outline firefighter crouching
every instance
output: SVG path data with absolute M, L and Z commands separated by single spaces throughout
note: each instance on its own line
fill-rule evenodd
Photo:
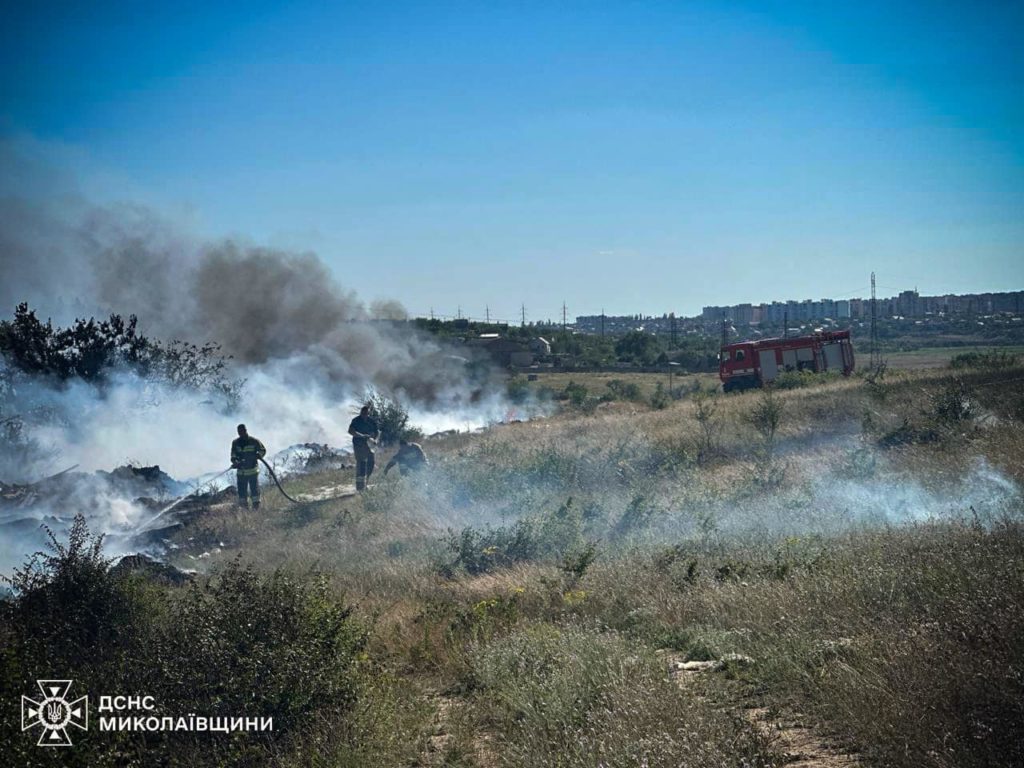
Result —
M 417 443 L 408 441 L 403 437 L 399 441 L 400 446 L 398 451 L 385 467 L 384 472 L 385 477 L 391 468 L 397 464 L 401 469 L 403 475 L 419 471 L 429 463 L 421 446 Z
M 248 499 L 251 495 L 253 509 L 258 509 L 260 505 L 259 472 L 258 460 L 265 456 L 266 450 L 263 444 L 257 439 L 249 435 L 244 424 L 239 424 L 237 428 L 238 438 L 232 442 L 231 451 L 231 466 L 237 470 L 237 481 L 238 505 L 243 508 L 248 508 Z
M 364 491 L 374 468 L 374 455 L 372 444 L 379 436 L 379 429 L 376 421 L 370 414 L 370 405 L 364 405 L 361 409 L 358 416 L 351 421 L 348 432 L 353 437 L 353 448 L 356 460 L 356 491 Z

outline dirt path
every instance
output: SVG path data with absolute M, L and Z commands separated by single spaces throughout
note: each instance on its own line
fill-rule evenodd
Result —
M 861 768 L 861 762 L 854 756 L 831 744 L 812 728 L 795 719 L 779 717 L 765 707 L 751 707 L 737 704 L 744 717 L 763 735 L 768 738 L 772 746 L 782 757 L 787 768 Z M 684 662 L 677 656 L 667 654 L 670 676 L 680 687 L 697 696 L 703 697 L 696 682 L 720 670 L 723 665 L 718 661 L 702 661 Z
M 451 712 L 454 702 L 452 698 L 439 694 L 434 694 L 431 698 L 435 706 L 435 710 L 432 722 L 431 733 L 427 739 L 418 764 L 424 766 L 435 766 L 444 764 L 447 751 L 452 738 L 449 726 Z
M 430 732 L 416 766 L 439 766 L 447 764 L 455 757 L 455 764 L 462 765 L 467 758 L 470 764 L 484 768 L 491 768 L 499 763 L 494 753 L 491 734 L 477 731 L 467 738 L 467 733 L 458 733 L 460 719 L 465 719 L 466 713 L 459 710 L 468 705 L 464 699 L 433 692 L 429 697 L 435 708 Z

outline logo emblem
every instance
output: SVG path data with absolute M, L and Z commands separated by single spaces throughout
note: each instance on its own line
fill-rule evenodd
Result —
M 73 701 L 67 699 L 73 680 L 38 680 L 37 683 L 43 696 L 39 702 L 22 695 L 22 732 L 36 726 L 41 726 L 42 730 L 37 746 L 72 746 L 67 730 L 68 726 L 73 726 L 85 731 L 88 726 L 88 708 L 87 697 L 83 696 Z

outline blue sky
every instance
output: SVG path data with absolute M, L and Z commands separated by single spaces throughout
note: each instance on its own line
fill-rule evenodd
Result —
M 252 3 L 70 4 L 8 9 L 0 38 L 0 130 L 73 167 L 83 188 L 100 200 L 133 200 L 185 217 L 203 234 L 316 252 L 364 299 L 397 297 L 414 313 L 435 313 L 517 318 L 524 302 L 529 320 L 559 316 L 564 300 L 571 314 L 699 311 L 702 305 L 857 294 L 876 270 L 885 293 L 916 285 L 924 293 L 1024 289 L 1024 7 L 1019 3 L 687 3 Z

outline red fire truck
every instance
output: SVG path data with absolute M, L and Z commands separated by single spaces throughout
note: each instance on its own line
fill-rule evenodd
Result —
M 781 373 L 787 371 L 810 371 L 815 372 L 836 371 L 848 376 L 854 369 L 854 355 L 849 330 L 817 332 L 811 335 L 788 338 L 774 338 L 728 344 L 721 347 L 720 358 L 720 378 L 725 392 L 763 386 L 772 381 Z

